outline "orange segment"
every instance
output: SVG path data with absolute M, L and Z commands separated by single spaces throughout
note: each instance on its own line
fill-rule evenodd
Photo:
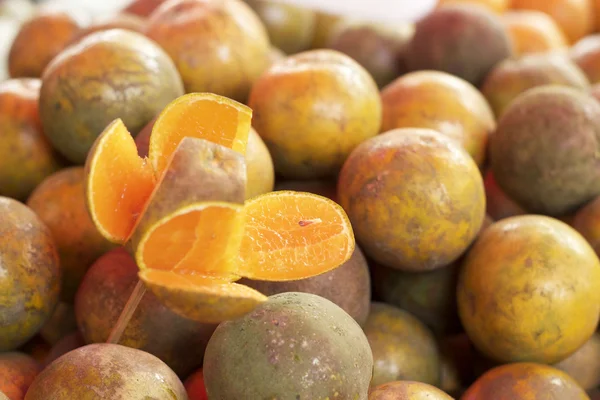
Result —
M 154 175 L 150 164 L 138 156 L 136 146 L 133 138 L 121 120 L 117 119 L 111 123 L 97 139 L 86 160 L 86 199 L 92 220 L 100 233 L 108 240 L 114 243 L 123 244 L 128 238 L 143 207 L 153 190 L 155 183 Z
M 149 143 L 149 158 L 158 177 L 166 167 L 171 155 L 175 150 L 183 137 L 196 137 L 210 141 L 232 149 L 244 155 L 251 124 L 252 112 L 249 107 L 228 98 L 209 93 L 192 93 L 180 97 L 169 104 L 158 117 L 152 130 Z
M 175 271 L 179 273 L 227 276 L 233 274 L 237 264 L 237 256 L 243 234 L 243 206 L 238 204 L 219 202 L 205 202 L 191 205 L 166 216 L 153 225 L 145 232 L 140 241 L 135 252 L 135 257 L 140 269 L 146 269 Z
M 349 259 L 354 251 L 355 243 L 352 228 L 348 218 L 341 206 L 327 198 L 310 193 L 287 191 L 278 191 L 258 196 L 246 202 L 245 209 L 245 230 L 240 250 L 240 267 L 238 274 L 247 278 L 271 281 L 281 281 L 302 279 L 324 273 L 337 267 Z
M 149 290 L 166 306 L 174 312 L 186 318 L 205 323 L 218 323 L 240 317 L 251 311 L 258 305 L 267 300 L 266 296 L 257 291 L 246 286 L 227 282 L 221 279 L 204 276 L 186 275 L 174 272 L 155 270 L 144 270 L 139 272 L 139 276 Z

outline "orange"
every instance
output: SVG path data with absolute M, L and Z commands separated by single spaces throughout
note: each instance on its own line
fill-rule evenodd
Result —
M 504 14 L 502 18 L 505 25 L 513 42 L 513 47 L 515 55 L 519 55 L 542 52 L 567 48 L 569 44 L 565 34 L 556 22 L 548 15 L 540 11 L 530 10 L 515 10 Z

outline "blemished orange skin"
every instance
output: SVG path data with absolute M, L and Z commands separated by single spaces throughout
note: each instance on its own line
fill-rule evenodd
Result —
M 11 400 L 22 400 L 25 396 L 27 390 L 41 369 L 39 364 L 36 360 L 24 353 L 18 352 L 7 352 L 5 353 L 0 353 L 0 393 L 4 393 Z
M 146 35 L 161 45 L 174 61 L 182 77 L 186 92 L 209 92 L 224 96 L 245 103 L 252 84 L 269 65 L 270 45 L 266 29 L 254 11 L 240 0 L 223 1 L 217 0 L 179 0 L 168 2 L 156 9 L 149 18 L 146 31 Z
M 180 376 L 185 376 L 201 365 L 206 345 L 216 326 L 214 325 L 198 323 L 179 316 L 166 307 L 151 293 L 147 291 L 120 339 L 119 344 L 149 352 L 164 361 Z M 75 311 L 80 331 L 87 343 L 97 343 L 106 341 L 138 280 L 138 268 L 132 257 L 122 248 L 118 248 L 101 257 L 90 269 L 83 281 L 77 294 L 75 305 Z
M 438 132 L 427 129 L 405 128 L 390 131 L 364 142 L 355 149 L 345 163 L 338 179 L 338 199 L 351 220 L 357 242 L 369 257 L 386 266 L 408 271 L 426 271 L 447 266 L 458 258 L 477 236 L 485 218 L 485 197 L 482 177 L 477 165 L 464 149 L 454 141 Z
M 0 325 L 0 352 L 13 350 L 26 342 L 35 335 L 51 315 L 59 299 L 60 283 L 60 274 L 58 253 L 50 231 L 31 209 L 16 200 L 0 196 L 0 262 L 4 270 L 0 277 L 0 317 L 3 321 Z
M 600 385 L 600 333 L 596 332 L 587 342 L 574 353 L 563 361 L 553 365 L 554 367 L 563 371 L 576 380 L 583 389 L 588 390 L 594 389 Z
M 121 29 L 112 29 L 91 34 L 71 45 L 50 63 L 43 76 L 40 94 L 40 114 L 45 133 L 57 149 L 73 163 L 83 165 L 95 140 L 110 122 L 120 117 L 131 132 L 138 132 L 170 102 L 183 94 L 183 86 L 176 68 L 169 56 L 155 43 L 139 33 Z
M 473 158 L 480 167 L 484 165 L 486 154 L 486 148 L 489 135 L 494 131 L 496 124 L 493 112 L 482 94 L 470 83 L 462 79 L 443 72 L 433 71 L 419 71 L 404 75 L 383 89 L 381 93 L 383 108 L 383 117 L 381 131 L 385 132 L 397 128 L 429 128 L 444 134 L 459 142 Z
M 559 220 L 539 215 L 527 215 L 508 218 L 497 222 L 484 231 L 468 253 L 461 269 L 457 289 L 457 298 L 459 314 L 466 332 L 476 348 L 485 356 L 495 361 L 506 363 L 515 362 L 537 362 L 550 364 L 558 362 L 568 357 L 584 344 L 596 330 L 600 309 L 600 261 L 589 244 L 575 230 Z
M 42 76 L 44 70 L 51 60 L 69 44 L 81 28 L 77 21 L 67 13 L 57 12 L 43 12 L 23 24 L 14 40 L 8 55 L 8 65 L 9 75 L 13 78 L 25 77 L 38 78 Z
M 480 377 L 462 396 L 460 400 L 514 400 L 518 399 L 537 400 L 557 399 L 582 400 L 590 400 L 585 391 L 570 376 L 563 372 L 547 365 L 530 363 L 514 363 L 493 368 Z
M 0 83 L 0 132 L 2 132 L 2 141 L 0 147 L 0 196 L 7 196 L 22 201 L 26 200 L 33 189 L 48 176 L 61 168 L 64 164 L 47 139 L 42 131 L 38 110 L 39 91 L 41 83 L 39 79 L 22 78 L 9 80 Z
M 576 64 L 582 69 L 592 84 L 600 83 L 600 37 L 597 35 L 592 35 L 582 39 L 573 45 L 570 52 L 571 57 Z
M 396 381 L 377 386 L 369 393 L 369 400 L 452 400 L 454 399 L 441 390 L 435 387 L 425 383 L 409 381 Z
M 208 400 L 208 396 L 206 390 L 202 368 L 188 377 L 184 383 L 185 388 L 189 398 L 189 400 Z
M 513 42 L 513 49 L 515 56 L 527 54 L 543 52 L 567 48 L 569 44 L 568 40 L 562 30 L 551 16 L 540 11 L 532 10 L 513 10 L 502 15 L 502 19 Z
M 84 167 L 71 167 L 57 172 L 44 180 L 34 191 L 26 203 L 50 229 L 59 252 L 62 277 L 61 300 L 72 303 L 78 286 L 86 271 L 97 258 L 112 248 L 111 244 L 99 234 L 90 217 L 86 206 L 84 192 Z
M 313 50 L 294 55 L 272 65 L 258 80 L 253 87 L 248 104 L 253 110 L 253 126 L 265 142 L 271 153 L 277 174 L 290 179 L 315 179 L 335 176 L 352 150 L 365 140 L 378 134 L 381 123 L 381 101 L 376 83 L 366 70 L 355 61 L 342 53 L 332 50 Z
M 438 5 L 439 6 L 447 4 L 455 4 L 459 3 L 466 4 L 472 4 L 476 5 L 483 6 L 496 13 L 501 14 L 508 10 L 512 0 L 439 0 Z
M 503 190 L 498 186 L 491 170 L 488 170 L 484 176 L 484 184 L 486 196 L 486 211 L 493 220 L 497 221 L 506 218 L 519 215 L 523 215 L 527 213 L 524 209 L 513 200 L 509 198 Z
M 565 34 L 569 42 L 573 43 L 592 32 L 595 27 L 595 15 L 592 0 L 512 0 L 512 8 L 519 10 L 535 10 L 543 12 L 551 16 L 557 23 Z

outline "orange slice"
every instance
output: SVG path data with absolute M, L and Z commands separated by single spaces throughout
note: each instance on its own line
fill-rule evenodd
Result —
M 117 119 L 111 123 L 97 139 L 86 161 L 86 201 L 90 215 L 99 232 L 111 242 L 121 244 L 125 243 L 155 185 L 154 174 L 150 165 L 146 160 L 138 157 L 134 140 L 121 120 Z
M 239 267 L 236 273 L 244 277 L 259 280 L 275 281 L 298 280 L 321 274 L 334 269 L 349 259 L 354 251 L 355 241 L 350 221 L 341 206 L 327 198 L 310 193 L 287 191 L 279 191 L 261 195 L 247 201 L 245 205 L 245 230 L 240 249 L 240 258 Z
M 186 318 L 206 323 L 216 323 L 241 317 L 268 299 L 263 294 L 246 286 L 228 282 L 213 277 L 179 274 L 174 272 L 155 270 L 144 270 L 139 272 L 139 276 L 149 290 L 166 306 L 174 312 Z
M 160 175 L 165 168 L 171 155 L 174 151 L 183 137 L 195 137 L 205 139 L 232 149 L 244 155 L 251 125 L 252 112 L 249 107 L 228 98 L 209 93 L 191 93 L 178 98 L 169 104 L 158 117 L 153 127 L 149 142 L 149 157 L 157 175 Z

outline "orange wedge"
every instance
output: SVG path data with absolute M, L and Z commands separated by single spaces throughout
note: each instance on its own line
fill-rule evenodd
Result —
M 169 104 L 158 117 L 153 127 L 149 142 L 148 154 L 155 171 L 159 176 L 165 168 L 171 155 L 183 137 L 198 137 L 237 151 L 244 156 L 251 124 L 252 111 L 249 107 L 228 98 L 209 93 L 191 93 L 178 98 Z M 199 108 L 203 112 L 198 112 Z
M 239 269 L 235 272 L 241 276 L 257 280 L 276 281 L 298 280 L 325 273 L 341 265 L 351 257 L 355 246 L 355 241 L 350 221 L 341 206 L 327 198 L 310 193 L 287 191 L 279 191 L 261 195 L 249 200 L 245 204 L 245 233 L 241 244 Z

